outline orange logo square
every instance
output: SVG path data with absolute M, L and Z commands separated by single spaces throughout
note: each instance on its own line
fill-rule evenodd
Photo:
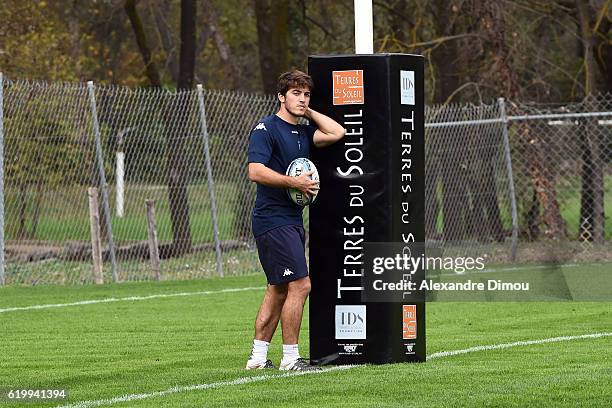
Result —
M 403 311 L 402 315 L 403 323 L 403 339 L 417 339 L 417 330 L 416 309 L 416 305 L 403 305 Z
M 364 104 L 364 93 L 363 70 L 349 70 L 347 71 L 332 71 L 333 81 L 333 105 Z

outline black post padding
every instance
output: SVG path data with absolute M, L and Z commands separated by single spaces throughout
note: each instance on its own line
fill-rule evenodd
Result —
M 425 361 L 425 303 L 411 301 L 367 302 L 363 300 L 361 273 L 367 273 L 363 264 L 363 245 L 367 242 L 402 242 L 410 239 L 418 243 L 424 243 L 424 60 L 422 56 L 398 54 L 310 56 L 308 66 L 315 85 L 311 101 L 312 108 L 335 119 L 347 129 L 347 134 L 339 143 L 312 151 L 312 159 L 318 168 L 321 182 L 321 190 L 310 210 L 309 262 L 312 287 L 310 298 L 310 355 L 312 360 L 333 364 L 390 363 L 410 361 Z M 416 328 L 416 338 L 411 334 Z

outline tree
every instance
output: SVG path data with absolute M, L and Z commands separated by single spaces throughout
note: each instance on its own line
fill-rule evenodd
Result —
M 526 158 L 535 198 L 542 212 L 541 220 L 545 227 L 545 235 L 552 239 L 564 239 L 567 235 L 566 226 L 561 214 L 556 192 L 554 175 L 547 163 L 545 147 L 541 136 L 532 130 L 528 123 L 520 122 L 518 133 Z M 491 60 L 491 69 L 497 79 L 497 89 L 504 96 L 512 100 L 520 99 L 521 89 L 517 73 L 512 67 L 512 58 L 506 37 L 506 18 L 501 4 L 484 0 L 473 0 L 474 14 L 479 18 L 482 31 L 489 43 Z M 531 211 L 530 214 L 536 215 L 536 211 Z M 528 221 L 528 224 L 536 222 Z
M 220 19 L 217 11 L 211 0 L 203 0 L 206 13 L 205 19 L 207 32 L 211 36 L 217 50 L 220 59 L 225 69 L 226 76 L 225 87 L 232 89 L 238 89 L 240 85 L 240 71 L 230 46 L 226 40 L 221 29 L 219 22 Z
M 179 62 L 177 49 L 169 21 L 170 10 L 172 5 L 171 2 L 163 0 L 158 0 L 149 2 L 150 11 L 155 22 L 155 26 L 166 56 L 165 61 L 165 65 L 169 72 L 172 79 L 175 83 L 178 82 Z
M 184 160 L 185 152 L 185 138 L 183 134 L 174 139 L 168 139 L 166 144 L 168 195 L 173 237 L 172 255 L 177 256 L 189 252 L 192 245 L 192 238 L 190 228 L 190 218 L 187 191 L 187 178 Z M 193 89 L 195 63 L 196 31 L 195 25 L 197 8 L 195 0 L 181 0 L 180 49 L 180 56 L 177 86 L 179 90 Z M 161 86 L 161 77 L 153 60 L 150 48 L 142 22 L 136 9 L 136 0 L 126 0 L 125 7 L 126 13 L 130 19 L 149 81 L 154 86 Z M 170 125 L 172 115 L 176 113 L 166 106 L 166 125 Z
M 133 32 L 145 67 L 146 75 L 151 85 L 157 87 L 161 87 L 162 85 L 159 72 L 152 58 L 152 54 L 142 21 L 136 9 L 137 0 L 126 0 L 124 8 L 132 26 Z
M 599 8 L 592 6 L 588 0 L 575 0 L 575 9 L 580 36 L 580 43 L 583 55 L 585 94 L 588 95 L 598 92 L 612 91 L 611 75 L 612 67 L 610 63 L 612 43 L 608 36 L 612 23 L 609 16 L 610 1 L 605 1 Z
M 437 183 L 441 182 L 442 187 L 441 202 L 441 209 L 444 217 L 443 232 L 445 240 L 452 241 L 462 240 L 465 236 L 465 214 L 467 207 L 464 201 L 459 198 L 464 195 L 467 185 L 465 172 L 462 166 L 465 160 L 465 142 L 457 137 L 443 137 L 448 134 L 444 129 L 431 131 L 431 143 L 440 154 L 432 161 L 429 170 L 426 175 L 426 195 L 428 202 L 427 208 L 434 212 L 433 216 L 425 217 L 429 220 L 428 231 L 435 230 L 439 205 L 437 195 Z M 457 70 L 459 63 L 459 44 L 457 40 L 441 41 L 436 48 L 431 51 L 431 57 L 436 69 L 436 80 L 433 95 L 433 102 L 439 104 L 447 104 L 461 84 Z M 450 1 L 441 1 L 430 5 L 434 31 L 436 36 L 441 38 L 453 36 L 463 29 L 460 18 L 460 9 Z
M 604 166 L 602 141 L 596 125 L 592 120 L 587 120 L 582 133 L 582 181 L 579 237 L 583 240 L 601 243 L 605 240 L 604 187 Z M 610 72 L 612 68 L 605 59 L 610 59 L 610 42 L 607 37 L 610 27 L 610 21 L 607 16 L 607 10 L 610 2 L 608 1 L 598 10 L 594 9 L 588 0 L 576 0 L 576 11 L 583 54 L 585 91 L 587 98 L 592 99 L 592 95 L 598 91 L 605 91 L 610 84 Z
M 273 0 L 254 0 L 254 4 L 257 23 L 257 38 L 259 57 L 259 61 L 261 72 L 264 92 L 271 94 L 275 94 L 277 80 L 280 74 L 288 69 L 289 52 L 288 41 L 288 23 L 289 17 L 288 8 L 288 4 L 284 2 L 277 2 Z
M 173 232 L 173 249 L 174 255 L 183 254 L 191 250 L 192 242 L 190 227 L 190 218 L 187 191 L 187 180 L 184 160 L 185 154 L 185 141 L 188 135 L 181 134 L 176 139 L 169 142 L 166 149 L 168 160 L 168 192 Z M 193 89 L 195 62 L 196 30 L 195 24 L 196 20 L 196 0 L 181 0 L 180 53 L 179 69 L 177 87 L 180 91 Z

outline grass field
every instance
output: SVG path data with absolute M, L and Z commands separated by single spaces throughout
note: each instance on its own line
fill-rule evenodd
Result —
M 92 268 L 92 262 L 65 261 L 56 259 L 51 259 L 38 262 L 9 262 L 5 270 L 7 285 L 14 285 L 67 284 L 69 285 L 93 283 Z M 218 276 L 215 252 L 206 252 L 190 254 L 177 258 L 164 259 L 161 263 L 161 270 L 162 280 L 185 280 Z M 223 253 L 223 268 L 225 276 L 251 274 L 261 269 L 255 250 L 228 250 Z M 118 265 L 118 277 L 120 282 L 150 280 L 154 279 L 149 260 L 119 260 Z M 105 282 L 112 282 L 112 275 L 110 263 L 105 262 L 103 269 Z
M 612 395 L 612 303 L 600 302 L 454 302 L 432 302 L 427 307 L 427 355 L 479 346 L 598 333 L 609 333 L 599 338 L 571 338 L 540 344 L 519 345 L 438 357 L 421 364 L 398 364 L 379 366 L 363 366 L 303 376 L 286 375 L 279 371 L 247 372 L 243 367 L 250 349 L 253 320 L 263 293 L 264 280 L 262 274 L 220 279 L 215 278 L 193 281 L 128 283 L 97 286 L 0 287 L 0 388 L 69 388 L 69 399 L 45 404 L 0 402 L 0 406 L 73 406 L 188 407 L 196 406 L 215 407 L 243 406 L 256 407 L 336 406 L 359 407 L 449 407 L 500 406 L 609 407 Z M 302 354 L 308 355 L 308 318 L 306 314 L 301 340 Z M 103 302 L 33 309 L 33 305 L 58 304 L 107 299 Z M 281 356 L 279 335 L 272 342 L 271 357 L 277 364 Z M 128 401 L 109 400 L 127 395 Z M 157 296 L 131 300 L 119 298 Z M 188 292 L 183 296 L 160 296 Z M 603 273 L 609 265 L 596 268 Z

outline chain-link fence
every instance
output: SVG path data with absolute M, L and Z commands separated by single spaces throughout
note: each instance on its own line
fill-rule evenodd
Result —
M 490 263 L 512 262 L 612 261 L 612 225 L 604 218 L 612 209 L 612 95 L 590 96 L 580 103 L 559 105 L 555 107 L 509 102 L 502 99 L 493 104 L 432 106 L 426 110 L 426 236 L 448 250 L 455 249 L 463 254 L 467 249 L 488 257 Z
M 460 251 L 473 250 L 483 254 L 493 250 L 498 246 L 507 252 L 512 250 L 511 245 L 513 227 L 511 182 L 509 178 L 511 161 L 508 149 L 508 141 L 502 116 L 503 104 L 487 105 L 456 105 L 434 106 L 426 108 L 426 162 L 425 166 L 426 188 L 425 193 L 426 207 L 425 222 L 427 239 L 448 251 L 453 249 Z
M 580 242 L 573 251 L 580 251 L 594 255 L 601 250 L 611 251 L 612 223 L 606 222 L 605 215 L 612 213 L 612 96 L 590 96 L 581 102 L 550 108 L 525 104 L 511 104 L 509 110 L 511 117 L 510 138 L 513 142 L 514 174 L 519 212 L 520 236 L 525 243 L 545 239 L 555 242 Z
M 245 134 L 259 118 L 272 112 L 276 103 L 273 97 L 220 91 L 173 91 L 154 89 L 15 81 L 5 80 L 3 85 L 4 119 L 4 153 L 5 251 L 7 256 L 4 273 L 6 283 L 84 283 L 93 281 L 89 212 L 87 190 L 90 186 L 99 187 L 101 237 L 105 242 L 103 250 L 105 280 L 153 280 L 149 255 L 146 201 L 153 199 L 162 277 L 166 279 L 184 279 L 222 274 L 241 274 L 256 271 L 258 263 L 250 233 L 249 213 L 252 207 L 253 187 L 245 177 L 247 139 Z M 111 236 L 114 245 L 107 245 Z
M 276 111 L 276 97 L 225 91 L 185 91 L 3 80 L 0 90 L 0 171 L 5 180 L 0 215 L 0 250 L 5 246 L 6 259 L 0 267 L 6 283 L 93 283 L 88 186 L 100 188 L 100 223 L 103 242 L 104 281 L 155 279 L 149 253 L 146 200 L 154 200 L 162 279 L 177 279 L 256 272 L 260 269 L 249 226 L 255 190 L 246 177 L 247 134 L 258 119 Z M 612 97 L 601 96 L 554 108 L 500 101 L 492 104 L 431 106 L 426 109 L 426 229 L 428 239 L 448 250 L 475 251 L 488 257 L 490 263 L 515 261 L 608 260 L 611 256 L 612 225 L 604 219 L 612 210 Z

